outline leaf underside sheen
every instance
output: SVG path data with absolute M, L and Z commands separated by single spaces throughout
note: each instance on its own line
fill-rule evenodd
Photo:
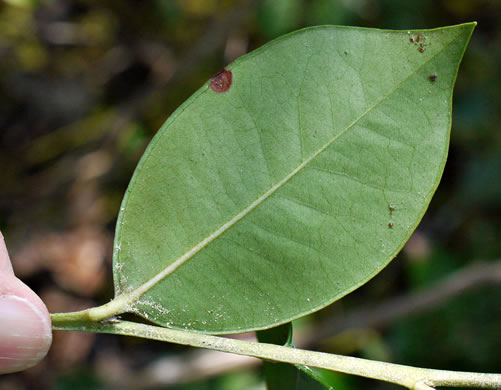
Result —
M 149 290 L 127 308 L 161 325 L 210 333 L 231 333 L 272 327 L 320 309 L 362 285 L 380 271 L 397 254 L 420 221 L 439 182 L 447 156 L 451 118 L 452 90 L 460 61 L 473 29 L 474 23 L 432 30 L 392 31 L 328 26 L 310 28 L 286 35 L 241 58 L 226 68 L 234 74 L 228 92 L 216 93 L 205 84 L 170 117 L 152 141 L 136 169 L 124 199 L 117 226 L 114 255 L 115 296 L 126 296 L 157 275 L 165 276 L 165 268 L 174 263 L 183 264 L 171 274 L 154 282 Z M 420 44 L 409 39 L 419 36 Z

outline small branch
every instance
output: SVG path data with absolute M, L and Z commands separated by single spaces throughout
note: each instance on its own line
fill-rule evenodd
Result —
M 298 332 L 295 339 L 296 347 L 311 349 L 313 345 L 321 345 L 321 341 L 337 332 L 353 328 L 375 328 L 380 329 L 392 324 L 395 320 L 433 310 L 457 296 L 469 291 L 486 286 L 501 284 L 501 260 L 492 262 L 475 262 L 447 276 L 426 288 L 420 290 L 418 294 L 433 297 L 425 300 L 416 300 L 417 293 L 390 298 L 385 303 L 367 306 L 347 312 L 340 318 L 336 316 L 331 316 L 326 319 L 318 326 L 314 326 L 306 332 Z M 235 370 L 249 369 L 255 366 L 259 360 L 244 356 L 242 359 L 216 351 L 199 349 L 185 353 L 181 356 L 169 357 L 154 361 L 145 368 L 130 375 L 120 377 L 121 382 L 112 384 L 122 387 L 126 384 L 135 383 L 142 383 L 145 387 L 171 386 L 175 384 L 190 382 L 225 373 Z M 415 390 L 432 390 L 429 385 L 423 383 L 415 386 Z M 171 371 L 165 368 L 172 367 Z
M 414 390 L 434 390 L 434 388 L 429 386 L 424 382 L 419 382 L 414 386 Z
M 407 317 L 416 314 L 432 310 L 447 301 L 467 291 L 483 286 L 501 284 L 501 260 L 491 262 L 475 263 L 458 271 L 430 286 L 407 295 L 390 299 L 380 304 L 374 304 L 351 311 L 341 318 L 330 318 L 319 324 L 311 334 L 301 341 L 303 345 L 315 345 L 334 334 L 353 328 L 380 328 L 393 323 L 398 319 Z
M 501 389 L 501 375 L 446 371 L 419 368 L 344 356 L 304 350 L 269 344 L 252 342 L 159 327 L 131 322 L 121 321 L 112 324 L 76 322 L 69 322 L 52 315 L 54 330 L 70 330 L 125 335 L 145 338 L 248 356 L 275 361 L 321 368 L 393 383 L 415 390 L 429 390 L 436 386 L 469 387 Z

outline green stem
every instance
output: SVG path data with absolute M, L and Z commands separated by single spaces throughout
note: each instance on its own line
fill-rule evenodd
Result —
M 356 375 L 397 384 L 413 390 L 430 390 L 437 386 L 458 387 L 471 387 L 497 389 L 501 389 L 501 374 L 491 374 L 460 372 L 426 369 L 351 357 L 304 350 L 269 344 L 252 342 L 154 326 L 124 321 L 119 321 L 115 323 L 86 322 L 82 316 L 77 320 L 70 321 L 67 313 L 51 314 L 54 330 L 68 330 L 125 335 L 145 338 L 249 356 L 275 361 L 321 368 L 348 374 Z
M 123 295 L 117 297 L 106 304 L 97 307 L 93 307 L 85 310 L 75 312 L 63 313 L 51 313 L 51 319 L 53 324 L 58 323 L 64 324 L 68 323 L 89 322 L 97 322 L 127 312 L 127 308 L 130 302 L 129 296 Z M 83 328 L 82 331 L 86 331 Z

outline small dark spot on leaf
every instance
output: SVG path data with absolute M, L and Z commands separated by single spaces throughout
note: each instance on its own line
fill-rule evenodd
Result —
M 420 34 L 416 37 L 416 42 L 419 42 L 425 38 Z
M 390 204 L 389 206 L 388 204 L 388 208 L 390 212 L 390 213 L 394 211 L 395 210 L 395 206 Z
M 210 88 L 214 91 L 219 93 L 228 91 L 232 83 L 232 72 L 228 70 L 224 69 L 223 70 L 216 74 L 210 81 Z
M 388 225 L 389 228 L 393 228 L 393 222 L 389 222 Z
M 409 39 L 410 42 L 413 43 L 415 42 L 416 38 L 413 36 L 412 35 Z
M 437 76 L 436 74 L 432 74 L 429 76 L 429 80 L 433 82 L 436 81 L 437 77 Z
M 423 43 L 422 42 L 419 46 L 418 51 L 419 49 L 419 52 L 423 53 L 425 51 L 425 47 Z

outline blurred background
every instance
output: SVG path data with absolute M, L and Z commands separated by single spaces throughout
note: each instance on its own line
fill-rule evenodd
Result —
M 463 61 L 455 89 L 450 157 L 441 184 L 420 227 L 399 256 L 386 269 L 364 287 L 322 311 L 296 322 L 296 344 L 301 347 L 432 368 L 501 373 L 501 52 L 501 2 L 497 0 L 423 0 L 406 2 L 394 0 L 161 0 L 139 1 L 95 0 L 0 0 L 0 227 L 6 239 L 17 275 L 41 295 L 51 311 L 72 311 L 104 303 L 112 298 L 111 253 L 116 218 L 126 186 L 144 149 L 166 118 L 207 79 L 238 57 L 283 34 L 309 25 L 334 24 L 395 29 L 430 28 L 473 21 L 479 22 Z M 29 371 L 0 377 L 1 390 L 36 389 L 152 389 L 205 390 L 264 389 L 261 363 L 256 360 L 126 337 L 57 332 L 48 358 Z M 336 374 L 336 389 L 394 389 L 392 385 Z

